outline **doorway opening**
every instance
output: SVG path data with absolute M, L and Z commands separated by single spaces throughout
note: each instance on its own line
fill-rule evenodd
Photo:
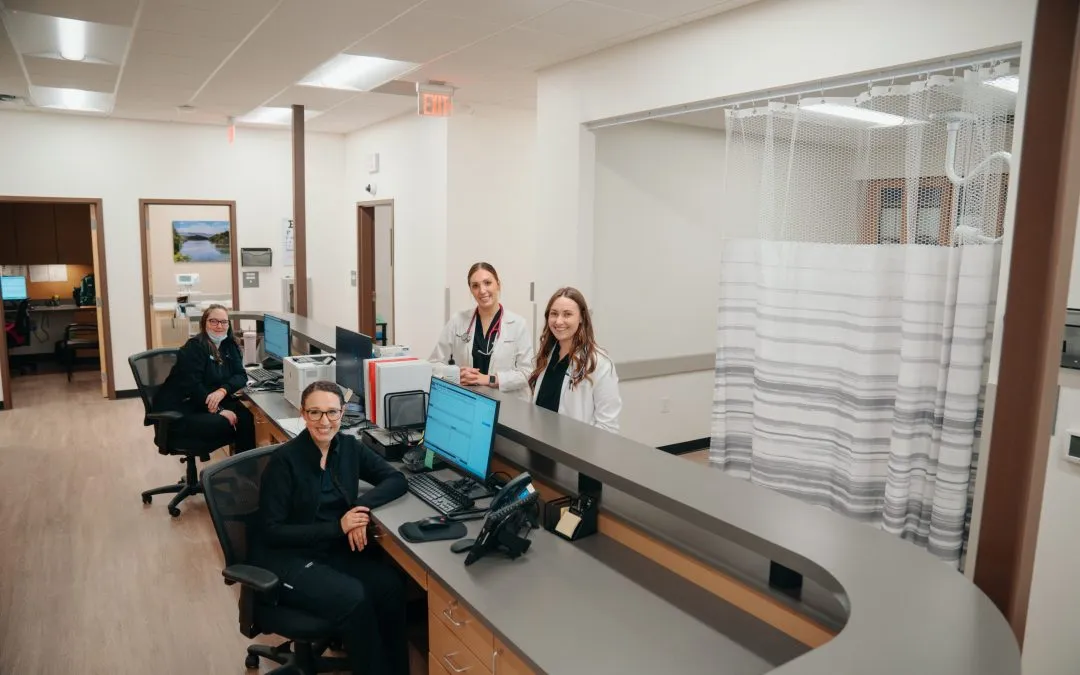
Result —
M 146 341 L 148 348 L 180 347 L 188 340 L 194 324 L 189 317 L 199 317 L 207 305 L 220 304 L 235 311 L 239 306 L 238 255 L 236 245 L 235 201 L 142 199 L 139 205 L 143 276 L 143 288 Z
M 98 371 L 102 397 L 116 398 L 112 361 L 102 199 L 83 198 L 31 197 L 0 196 L 0 296 L 4 312 L 4 335 L 0 342 L 0 388 L 3 409 L 15 408 L 16 378 L 20 387 L 47 381 L 50 387 L 65 380 L 58 374 L 65 373 L 68 387 L 85 383 L 85 371 Z
M 376 343 L 386 345 L 395 343 L 394 318 L 394 201 L 390 199 L 358 203 L 358 250 L 356 280 L 358 291 L 358 331 L 372 337 Z

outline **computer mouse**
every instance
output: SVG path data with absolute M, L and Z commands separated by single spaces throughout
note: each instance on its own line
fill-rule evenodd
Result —
M 449 526 L 452 523 L 446 517 L 441 515 L 427 518 L 418 522 L 417 526 L 422 531 L 427 531 L 445 528 Z

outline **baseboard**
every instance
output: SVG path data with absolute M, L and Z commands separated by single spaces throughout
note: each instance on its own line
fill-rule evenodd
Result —
M 660 446 L 658 449 L 671 454 L 680 455 L 709 448 L 710 444 L 710 438 L 705 437 L 668 445 Z
M 115 394 L 115 398 L 119 400 L 120 399 L 138 398 L 139 394 L 138 389 L 129 389 L 127 390 L 116 390 Z

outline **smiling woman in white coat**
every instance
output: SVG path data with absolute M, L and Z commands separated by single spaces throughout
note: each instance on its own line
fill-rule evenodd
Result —
M 617 434 L 622 403 L 614 364 L 596 344 L 591 319 L 585 299 L 578 289 L 567 287 L 557 290 L 549 301 L 545 312 L 546 324 L 541 337 L 536 365 L 528 380 L 536 405 Z
M 503 308 L 500 302 L 501 283 L 494 267 L 487 262 L 477 262 L 470 268 L 467 278 L 470 291 L 477 303 L 475 308 L 454 314 L 442 331 L 430 360 L 443 365 L 436 368 L 436 375 L 464 385 L 488 386 L 506 392 L 520 391 L 525 396 L 527 379 L 533 366 L 534 356 L 531 338 L 524 318 Z

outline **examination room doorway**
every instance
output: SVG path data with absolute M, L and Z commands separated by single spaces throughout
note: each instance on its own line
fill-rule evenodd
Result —
M 98 372 L 102 397 L 116 398 L 111 348 L 102 199 L 85 198 L 31 197 L 0 196 L 0 296 L 4 312 L 4 335 L 0 342 L 0 390 L 3 410 L 12 409 L 22 401 L 52 396 L 41 388 L 66 387 L 65 394 L 84 386 L 88 365 Z
M 394 344 L 394 201 L 390 199 L 358 203 L 358 253 L 355 285 L 358 289 L 358 330 L 381 344 Z

